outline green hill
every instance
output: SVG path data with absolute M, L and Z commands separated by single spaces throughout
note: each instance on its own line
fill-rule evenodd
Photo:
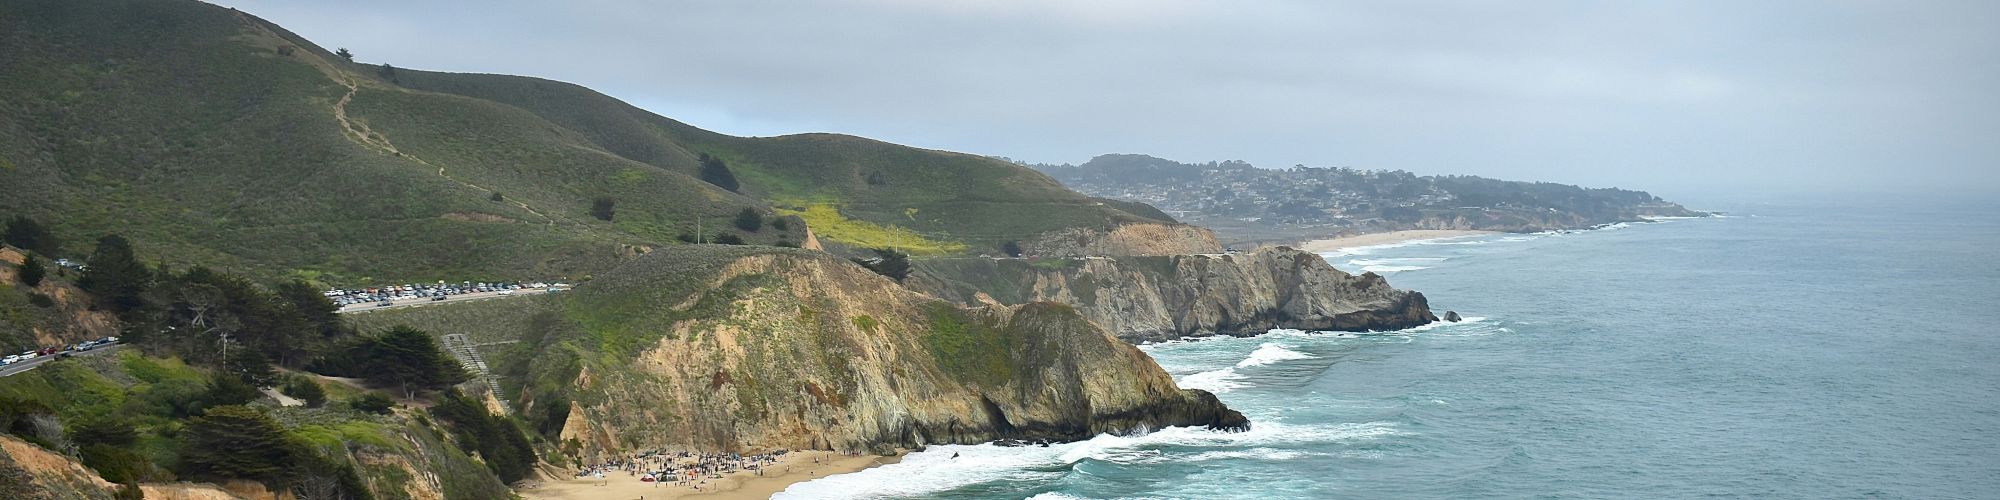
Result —
M 712 133 L 655 115 L 579 86 L 527 77 L 438 73 L 354 63 L 252 15 L 189 0 L 17 0 L 0 6 L 0 214 L 26 214 L 48 223 L 77 247 L 103 233 L 123 233 L 164 263 L 219 265 L 266 277 L 295 274 L 332 282 L 565 276 L 601 271 L 619 260 L 694 234 L 698 225 L 711 240 L 720 228 L 754 244 L 802 243 L 802 225 L 746 231 L 729 227 L 736 214 L 747 207 L 766 217 L 803 216 L 823 240 L 857 246 L 895 244 L 923 253 L 979 253 L 1005 242 L 1069 227 L 1105 228 L 1162 217 L 1149 209 L 1123 210 L 1067 190 L 1043 174 L 984 157 L 905 147 L 861 138 L 823 134 L 747 139 Z M 738 194 L 698 179 L 702 153 L 722 159 L 741 183 Z M 610 222 L 591 215 L 602 199 L 613 201 Z

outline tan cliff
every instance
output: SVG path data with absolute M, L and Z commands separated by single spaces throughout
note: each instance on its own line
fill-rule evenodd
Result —
M 1038 257 L 1120 256 L 1160 256 L 1217 253 L 1222 252 L 1222 247 L 1212 232 L 1205 228 L 1183 224 L 1153 223 L 1127 223 L 1108 230 L 1077 227 L 1048 232 L 1028 241 L 1021 242 L 1025 254 Z
M 1395 289 L 1373 272 L 1355 276 L 1334 268 L 1317 255 L 1281 246 L 1239 254 L 1039 259 L 942 258 L 916 260 L 905 286 L 958 304 L 1018 304 L 1042 301 L 1064 303 L 1120 338 L 1135 342 L 1217 334 L 1252 335 L 1276 328 L 1361 331 L 1409 328 L 1436 320 L 1422 293 Z
M 1114 338 L 1063 304 L 1039 303 L 1000 307 L 960 307 L 918 294 L 854 264 L 815 252 L 772 248 L 690 246 L 661 249 L 564 295 L 540 301 L 547 310 L 526 322 L 544 333 L 524 341 L 536 360 L 526 365 L 522 412 L 561 420 L 562 446 L 583 459 L 609 452 L 653 449 L 754 451 L 779 449 L 884 450 L 942 443 L 972 443 L 1006 439 L 1075 440 L 1101 433 L 1174 426 L 1247 427 L 1248 421 L 1204 391 L 1182 390 L 1146 354 Z

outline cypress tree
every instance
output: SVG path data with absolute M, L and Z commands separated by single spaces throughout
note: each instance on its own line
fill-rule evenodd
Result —
M 128 241 L 120 235 L 107 235 L 100 239 L 94 252 L 87 261 L 88 268 L 79 280 L 79 285 L 115 312 L 121 313 L 130 312 L 145 304 L 141 296 L 152 284 L 154 277 L 152 270 L 136 258 Z
M 210 407 L 203 416 L 190 419 L 182 434 L 184 441 L 182 459 L 185 475 L 204 478 L 268 480 L 277 478 L 290 464 L 292 456 L 283 436 L 283 427 L 270 416 L 256 409 L 238 405 Z
M 700 162 L 699 179 L 732 192 L 737 192 L 740 186 L 738 181 L 724 161 L 703 152 L 700 156 Z
M 31 287 L 39 286 L 46 274 L 46 269 L 38 258 L 33 254 L 28 254 L 19 268 L 18 275 L 22 284 Z

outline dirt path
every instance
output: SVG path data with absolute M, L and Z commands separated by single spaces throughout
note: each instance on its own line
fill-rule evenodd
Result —
M 347 106 L 358 92 L 361 85 L 350 73 L 308 51 L 294 50 L 295 56 L 318 69 L 330 79 L 348 90 L 332 106 L 333 117 L 340 126 L 343 134 L 356 143 L 401 158 L 410 160 L 435 171 L 436 175 L 467 188 L 490 194 L 495 190 L 453 177 L 447 171 L 444 166 L 432 163 L 419 157 L 402 152 L 384 135 L 371 129 L 364 123 L 351 119 L 347 112 Z M 278 43 L 289 45 L 285 38 L 272 31 L 266 26 L 239 12 L 237 16 L 240 22 L 257 33 Z M 523 202 L 505 197 L 504 201 L 543 219 L 546 224 L 554 225 L 560 222 L 576 226 L 577 221 L 565 217 L 560 219 L 537 210 Z

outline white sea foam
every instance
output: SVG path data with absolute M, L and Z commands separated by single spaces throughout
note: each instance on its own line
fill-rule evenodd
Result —
M 1429 267 L 1421 266 L 1385 266 L 1365 266 L 1360 269 L 1364 272 L 1372 272 L 1378 274 L 1382 274 L 1429 269 Z
M 1182 389 L 1199 389 L 1218 394 L 1225 393 L 1248 386 L 1243 375 L 1236 373 L 1235 369 L 1233 367 L 1201 372 L 1188 375 L 1175 382 Z
M 1292 350 L 1276 343 L 1267 342 L 1263 344 L 1246 358 L 1234 366 L 1238 368 L 1260 366 L 1287 360 L 1312 359 L 1318 356 Z
M 1449 322 L 1441 320 L 1401 330 L 1395 331 L 1398 333 L 1406 333 L 1423 332 L 1441 328 L 1452 327 L 1460 327 L 1483 322 L 1489 318 L 1476 316 L 1465 316 L 1458 322 Z
M 1400 433 L 1388 422 L 1316 425 L 1294 425 L 1276 421 L 1258 421 L 1245 432 L 1219 432 L 1201 428 L 1171 427 L 1148 434 L 1132 436 L 1100 435 L 1084 441 L 1047 446 L 1002 447 L 990 444 L 933 446 L 922 452 L 909 454 L 897 463 L 793 485 L 772 498 L 874 498 L 896 496 L 929 496 L 970 485 L 991 482 L 1026 484 L 1054 481 L 1067 473 L 1064 466 L 1091 459 L 1126 464 L 1231 459 L 1288 460 L 1323 454 L 1289 449 L 1302 445 L 1372 439 Z M 1184 454 L 1163 453 L 1160 448 L 1172 446 L 1200 450 Z M 1067 498 L 1062 495 L 1036 498 Z

